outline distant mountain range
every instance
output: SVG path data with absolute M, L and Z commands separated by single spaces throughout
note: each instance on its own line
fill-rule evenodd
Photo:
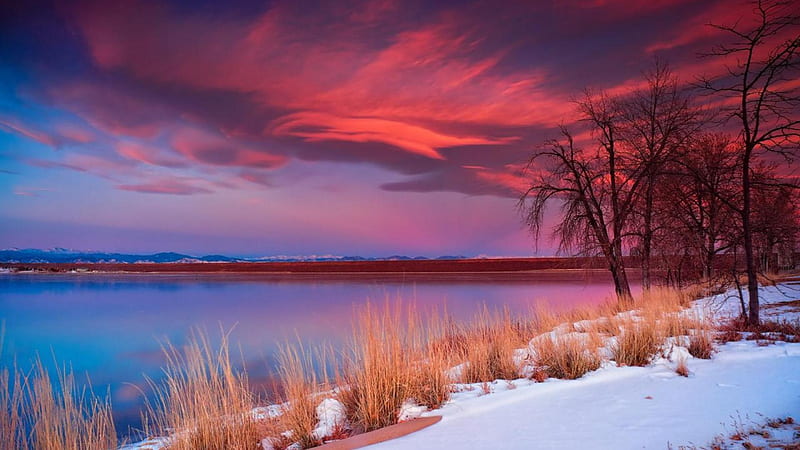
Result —
M 61 248 L 45 249 L 19 249 L 13 248 L 0 250 L 0 262 L 7 263 L 128 263 L 132 264 L 141 263 L 196 263 L 219 262 L 303 262 L 326 261 L 359 261 L 382 260 L 443 260 L 466 259 L 466 256 L 455 256 L 449 255 L 432 258 L 420 256 L 412 257 L 401 255 L 394 255 L 386 257 L 339 256 L 333 255 L 283 256 L 269 256 L 254 258 L 240 258 L 217 255 L 194 256 L 172 252 L 163 252 L 147 255 L 101 252 L 81 251 Z

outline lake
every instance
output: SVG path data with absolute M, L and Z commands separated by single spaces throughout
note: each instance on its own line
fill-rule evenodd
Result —
M 336 348 L 352 334 L 351 322 L 355 309 L 369 302 L 380 305 L 390 302 L 414 303 L 421 311 L 444 308 L 457 319 L 468 319 L 486 304 L 490 309 L 507 307 L 511 312 L 524 313 L 538 302 L 545 302 L 556 310 L 566 310 L 580 305 L 597 304 L 613 297 L 613 285 L 606 274 L 581 270 L 518 274 L 442 274 L 337 276 L 333 275 L 189 274 L 0 274 L 0 318 L 5 324 L 2 364 L 9 365 L 15 360 L 22 367 L 28 367 L 36 355 L 40 355 L 47 365 L 69 363 L 76 374 L 88 374 L 96 391 L 104 392 L 110 386 L 117 421 L 124 431 L 128 425 L 136 426 L 142 400 L 137 386 L 144 386 L 144 375 L 158 379 L 163 360 L 160 344 L 167 339 L 176 344 L 182 343 L 193 327 L 204 327 L 213 337 L 220 328 L 232 329 L 231 343 L 241 348 L 251 380 L 257 385 L 270 377 L 277 343 L 300 338 L 306 343 L 330 342 Z

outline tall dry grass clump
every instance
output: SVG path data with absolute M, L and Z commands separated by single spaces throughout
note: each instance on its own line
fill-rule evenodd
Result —
M 677 336 L 687 336 L 694 330 L 705 326 L 703 322 L 699 317 L 681 312 L 676 312 L 674 313 L 669 313 L 657 319 L 657 325 L 661 335 L 666 337 Z
M 400 409 L 404 402 L 410 401 L 433 408 L 441 406 L 450 396 L 450 381 L 447 374 L 456 340 L 452 339 L 438 314 L 432 313 L 424 323 L 413 306 L 405 307 L 399 302 L 391 308 L 388 304 L 379 312 L 369 303 L 359 313 L 355 322 L 353 337 L 344 358 L 338 380 L 339 390 L 338 397 L 344 406 L 349 424 L 355 432 L 365 432 L 397 423 Z
M 541 333 L 555 329 L 558 326 L 566 320 L 562 315 L 555 312 L 552 309 L 547 303 L 539 301 L 532 305 L 529 310 L 530 321 L 532 330 L 537 333 Z
M 690 299 L 684 292 L 675 289 L 659 287 L 655 287 L 643 292 L 641 299 L 636 306 L 640 307 L 643 315 L 660 317 L 670 313 L 675 313 L 684 309 L 689 305 Z
M 32 371 L 24 376 L 16 369 L 12 370 L 4 369 L 0 375 L 0 406 L 3 410 L 0 414 L 0 448 L 7 449 L 78 450 L 104 450 L 117 447 L 117 436 L 108 399 L 95 396 L 87 387 L 78 387 L 70 370 L 60 368 L 54 380 L 41 361 L 37 361 Z
M 399 409 L 410 393 L 411 375 L 409 368 L 412 362 L 408 336 L 411 331 L 404 328 L 400 318 L 399 310 L 392 312 L 387 306 L 382 313 L 376 312 L 373 306 L 368 304 L 360 313 L 354 325 L 354 334 L 348 353 L 345 357 L 341 374 L 339 398 L 345 407 L 349 422 L 356 432 L 365 432 L 397 423 Z
M 679 357 L 675 369 L 675 373 L 683 377 L 689 377 L 690 373 L 685 357 Z
M 31 425 L 31 444 L 34 449 L 61 449 L 74 450 L 114 448 L 118 443 L 109 400 L 99 398 L 88 392 L 87 388 L 77 388 L 72 372 L 64 369 L 58 371 L 55 384 L 41 362 L 37 362 L 33 377 L 28 380 L 29 386 L 24 410 L 30 415 Z
M 327 377 L 324 372 L 324 360 L 322 365 L 323 374 L 318 377 L 310 354 L 299 342 L 296 346 L 287 344 L 280 347 L 278 355 L 279 376 L 284 405 L 281 422 L 291 434 L 290 440 L 298 443 L 302 448 L 310 448 L 321 444 L 321 437 L 314 434 L 318 421 L 316 408 L 319 402 L 317 393 L 324 390 Z
M 21 378 L 19 373 L 16 369 L 12 371 L 4 367 L 0 373 L 0 450 L 12 450 L 20 448 L 27 448 L 26 436 L 22 413 L 22 391 Z
M 649 364 L 656 353 L 658 353 L 663 344 L 663 338 L 659 333 L 656 321 L 651 317 L 647 317 L 640 320 L 629 319 L 623 323 L 621 334 L 617 337 L 617 341 L 612 347 L 612 356 L 618 365 L 623 366 L 645 366 Z
M 464 353 L 463 357 L 465 364 L 462 374 L 462 381 L 468 383 L 493 381 L 497 379 L 513 379 L 518 377 L 520 368 L 514 359 L 514 350 L 524 346 L 525 340 L 522 334 L 524 330 L 519 323 L 513 321 L 508 311 L 491 314 L 485 305 L 481 312 L 474 318 L 472 323 L 465 326 L 462 333 L 465 337 Z
M 534 362 L 538 369 L 544 370 L 548 377 L 564 379 L 577 379 L 589 372 L 596 370 L 600 367 L 602 360 L 598 351 L 598 344 L 602 339 L 594 332 L 586 333 L 571 333 L 567 334 L 555 333 L 544 334 L 534 339 L 531 343 L 531 351 Z
M 689 336 L 687 349 L 692 356 L 702 359 L 711 359 L 716 350 L 714 343 L 714 337 L 710 329 L 706 327 L 700 327 L 697 329 L 693 330 Z
M 150 383 L 156 398 L 148 404 L 146 415 L 143 419 L 146 433 L 170 437 L 169 449 L 243 450 L 256 448 L 263 436 L 260 425 L 252 415 L 254 401 L 245 373 L 235 369 L 231 362 L 229 352 L 228 333 L 222 333 L 219 345 L 213 346 L 204 332 L 194 331 L 185 346 L 179 349 L 168 343 L 164 346 L 164 353 L 167 359 L 163 381 Z
M 451 380 L 448 374 L 452 359 L 451 347 L 435 344 L 441 341 L 444 329 L 437 313 L 433 314 L 425 324 L 425 329 L 417 333 L 412 347 L 419 349 L 411 368 L 410 396 L 419 404 L 432 409 L 441 407 L 450 397 L 450 388 Z

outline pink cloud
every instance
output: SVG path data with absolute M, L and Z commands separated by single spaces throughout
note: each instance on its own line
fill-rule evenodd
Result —
M 151 145 L 145 145 L 138 142 L 128 141 L 118 141 L 115 146 L 117 153 L 126 158 L 147 164 L 159 166 L 178 168 L 187 166 L 186 164 L 175 157 L 170 156 L 155 146 Z
M 205 188 L 196 186 L 181 180 L 175 179 L 160 179 L 142 183 L 134 184 L 121 184 L 116 186 L 117 189 L 144 193 L 179 195 L 189 195 L 201 193 L 210 193 L 211 191 Z
M 256 167 L 264 169 L 273 169 L 283 166 L 288 160 L 286 156 L 273 154 L 254 148 L 246 146 L 233 139 L 199 128 L 187 127 L 181 127 L 171 133 L 170 143 L 173 149 L 193 161 L 211 165 Z
M 725 35 L 722 31 L 707 25 L 710 23 L 726 25 L 732 25 L 737 22 L 744 27 L 753 15 L 743 15 L 745 8 L 741 8 L 742 4 L 737 5 L 727 1 L 717 1 L 709 2 L 709 6 L 701 13 L 680 24 L 665 38 L 648 46 L 645 51 L 652 53 L 663 50 L 668 50 L 678 47 L 691 44 L 714 37 Z
M 51 135 L 25 124 L 13 118 L 4 118 L 0 120 L 0 129 L 5 129 L 26 138 L 31 139 L 42 144 L 53 147 L 57 147 L 57 142 Z
M 105 84 L 82 82 L 65 82 L 52 86 L 48 94 L 56 104 L 77 114 L 94 127 L 116 136 L 129 136 L 143 138 L 153 138 L 161 131 L 166 117 L 174 117 L 174 113 L 161 103 L 145 96 L 127 92 L 119 87 Z
M 264 186 L 270 187 L 274 185 L 272 180 L 270 176 L 262 171 L 244 170 L 239 174 L 239 178 L 252 183 Z
M 648 1 L 634 0 L 562 0 L 556 3 L 560 9 L 568 11 L 578 9 L 590 9 L 595 20 L 621 20 L 644 15 L 682 5 L 688 3 L 692 3 L 692 0 L 652 0 Z
M 516 194 L 524 192 L 530 185 L 530 173 L 523 174 L 522 166 L 511 164 L 505 166 L 502 170 L 494 170 L 482 168 L 478 169 L 471 169 L 475 177 L 482 182 L 506 188 Z
M 96 139 L 95 133 L 88 129 L 74 124 L 66 123 L 59 123 L 54 127 L 56 132 L 62 137 L 72 142 L 77 143 L 84 144 L 92 142 Z
M 15 187 L 13 190 L 13 194 L 18 196 L 33 197 L 39 197 L 41 192 L 48 192 L 52 190 L 47 188 L 25 187 Z

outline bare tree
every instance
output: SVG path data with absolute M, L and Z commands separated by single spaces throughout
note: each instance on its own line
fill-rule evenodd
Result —
M 800 194 L 797 184 L 781 178 L 776 174 L 775 167 L 762 164 L 754 170 L 752 182 L 753 186 L 753 197 L 752 226 L 754 237 L 754 245 L 760 261 L 759 270 L 766 273 L 779 268 L 772 265 L 779 260 L 773 261 L 773 257 L 791 257 L 800 236 Z
M 736 214 L 728 205 L 740 204 L 741 184 L 739 178 L 740 155 L 736 152 L 733 140 L 727 135 L 719 133 L 708 133 L 695 136 L 679 158 L 669 164 L 662 181 L 658 186 L 656 196 L 662 205 L 657 220 L 670 230 L 671 239 L 663 243 L 669 251 L 676 252 L 681 246 L 690 254 L 696 255 L 703 279 L 711 279 L 714 274 L 714 262 L 718 254 L 730 251 L 739 243 L 739 225 Z
M 639 238 L 638 254 L 641 258 L 642 280 L 643 289 L 649 290 L 651 286 L 651 264 L 653 244 L 657 229 L 656 217 L 656 187 L 661 180 L 667 163 L 678 156 L 679 151 L 700 127 L 699 110 L 693 107 L 689 96 L 679 88 L 678 80 L 672 73 L 667 64 L 657 60 L 652 68 L 644 73 L 644 78 L 647 84 L 646 88 L 635 91 L 623 100 L 621 138 L 630 150 L 631 158 L 636 160 L 640 170 L 639 175 L 644 178 L 642 187 L 637 197 L 630 233 Z
M 593 96 L 588 93 L 579 104 L 585 120 L 591 124 L 599 146 L 595 152 L 588 152 L 576 146 L 572 135 L 566 127 L 561 127 L 562 140 L 551 140 L 531 158 L 526 171 L 532 175 L 531 185 L 522 195 L 518 205 L 535 237 L 539 238 L 546 206 L 554 198 L 561 202 L 562 218 L 553 233 L 559 242 L 559 251 L 571 250 L 583 255 L 601 255 L 605 260 L 612 277 L 619 302 L 629 302 L 632 298 L 623 257 L 623 244 L 625 225 L 629 217 L 638 180 L 634 181 L 623 173 L 621 156 L 617 149 L 619 112 L 614 102 L 605 96 Z
M 737 124 L 742 145 L 741 179 L 742 183 L 742 203 L 736 209 L 741 217 L 749 296 L 748 324 L 759 325 L 760 318 L 756 257 L 754 246 L 752 220 L 752 168 L 755 160 L 768 151 L 788 157 L 797 152 L 800 135 L 800 85 L 796 82 L 800 75 L 800 18 L 794 1 L 757 0 L 753 4 L 754 26 L 737 24 L 730 25 L 711 24 L 714 28 L 723 31 L 731 41 L 717 46 L 704 56 L 724 59 L 727 73 L 719 77 L 701 79 L 698 85 L 725 105 L 726 119 Z

